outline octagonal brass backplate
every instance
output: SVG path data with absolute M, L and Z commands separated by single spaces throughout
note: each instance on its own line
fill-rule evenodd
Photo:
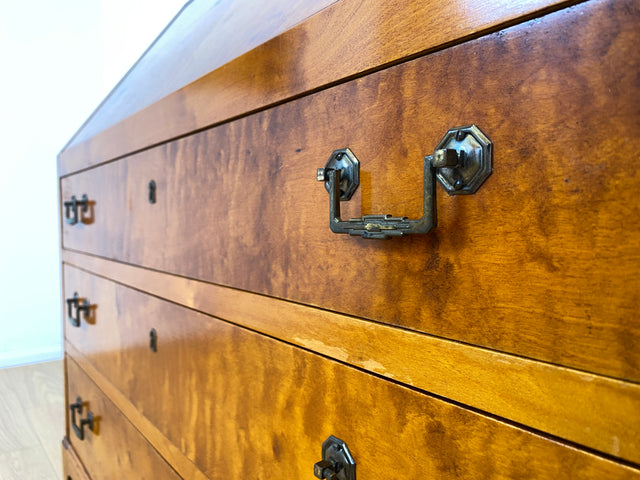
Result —
M 454 128 L 448 131 L 437 146 L 433 158 L 441 158 L 446 153 L 456 152 L 458 161 L 452 165 L 447 165 L 436 169 L 436 178 L 449 195 L 468 194 L 474 194 L 492 172 L 492 143 L 481 131 L 476 125 Z
M 357 189 L 359 182 L 359 161 L 349 148 L 342 148 L 332 152 L 324 168 L 318 170 L 317 175 L 317 179 L 325 182 L 325 188 L 330 192 L 329 180 L 328 179 L 328 170 L 338 170 L 340 173 L 340 180 L 339 184 L 340 194 L 340 200 L 343 201 L 349 200 Z
M 318 462 L 314 465 L 314 474 L 318 479 L 327 480 L 356 480 L 356 464 L 346 444 L 341 440 L 331 435 L 322 443 L 322 460 Z

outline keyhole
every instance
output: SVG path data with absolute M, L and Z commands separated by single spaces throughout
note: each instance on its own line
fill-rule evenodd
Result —
M 157 334 L 156 329 L 152 328 L 149 333 L 150 339 L 150 350 L 153 352 L 157 352 Z
M 148 185 L 149 191 L 149 201 L 152 205 L 156 203 L 156 184 L 154 180 L 151 180 Z

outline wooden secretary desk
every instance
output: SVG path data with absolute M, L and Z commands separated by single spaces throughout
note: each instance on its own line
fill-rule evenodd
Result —
M 640 166 L 640 0 L 522 1 L 443 0 L 199 1 L 188 4 L 72 139 L 58 157 L 60 196 L 67 417 L 63 446 L 65 479 L 469 479 L 640 479 Z

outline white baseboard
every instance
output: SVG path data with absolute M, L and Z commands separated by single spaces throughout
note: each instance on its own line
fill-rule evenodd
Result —
M 0 352 L 0 368 L 4 368 L 36 363 L 58 360 L 62 358 L 62 349 L 61 345 L 54 345 L 56 346 L 44 347 L 35 349 L 18 351 Z

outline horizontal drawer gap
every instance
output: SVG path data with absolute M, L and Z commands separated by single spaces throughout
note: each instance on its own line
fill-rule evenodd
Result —
M 71 343 L 65 340 L 65 347 L 67 367 L 69 372 L 69 362 L 73 362 L 75 369 L 80 368 L 93 382 L 105 396 L 109 404 L 113 404 L 130 423 L 158 453 L 180 477 L 196 480 L 207 480 L 207 478 L 180 449 L 173 444 L 147 419 L 136 409 L 134 405 L 97 370 L 92 365 Z M 96 397 L 86 399 L 96 401 Z M 113 422 L 112 418 L 106 419 Z
M 636 443 L 640 420 L 635 412 L 640 401 L 640 385 L 456 342 L 294 303 L 175 276 L 63 249 L 62 258 L 64 263 L 132 288 L 212 316 L 396 382 L 510 421 L 626 461 L 640 463 L 639 449 Z
M 170 273 L 145 266 L 138 265 L 67 248 L 63 250 L 62 261 L 76 268 L 161 299 L 169 301 L 198 312 L 210 315 L 238 326 L 243 326 L 251 330 L 285 341 L 283 337 L 269 334 L 249 327 L 245 324 L 236 322 L 229 318 L 224 318 L 214 311 L 198 308 L 186 301 L 180 301 L 178 296 L 164 296 L 160 293 L 156 293 L 151 287 L 145 288 L 145 283 L 130 282 L 124 277 L 111 277 L 109 269 L 103 270 L 86 267 L 90 263 L 81 259 L 86 258 L 97 259 L 92 265 L 99 265 L 103 260 L 107 264 L 122 265 L 123 272 L 130 268 L 139 271 L 146 271 L 152 274 L 181 280 L 183 282 L 193 282 L 203 288 L 222 289 L 221 291 L 235 292 L 247 295 L 251 298 L 258 297 L 267 301 L 280 302 L 284 305 L 291 305 L 319 312 L 323 312 L 328 315 L 377 325 L 385 329 L 397 330 L 408 334 L 471 348 L 480 351 L 484 351 L 488 354 L 498 354 L 507 357 L 572 372 L 578 375 L 582 374 L 621 383 L 640 387 L 640 383 L 630 379 L 618 377 L 567 366 L 562 364 L 542 360 L 458 340 L 423 332 L 399 325 L 391 325 L 387 323 L 364 317 L 360 317 L 340 312 L 260 293 L 205 281 L 178 274 Z
M 127 418 L 152 444 L 165 457 L 169 455 L 174 458 L 178 455 L 182 457 L 180 463 L 188 462 L 190 475 L 192 466 L 200 475 L 201 473 L 189 458 L 180 453 L 173 444 L 146 419 L 126 397 L 99 371 L 94 367 L 88 359 L 67 340 L 65 344 L 65 349 L 71 356 L 102 390 L 105 391 Z M 434 399 L 469 411 L 484 417 L 562 445 L 626 467 L 640 471 L 640 465 L 556 436 L 531 427 L 473 407 L 439 395 L 397 381 L 311 350 L 303 348 L 301 349 L 331 361 L 394 384 L 401 388 L 405 388 Z M 277 338 L 266 336 L 271 339 L 298 348 L 299 347 Z M 233 324 L 243 329 L 261 334 L 245 327 Z
M 70 143 L 59 153 L 59 176 L 62 178 L 142 152 L 166 143 L 180 139 L 302 98 L 415 59 L 447 49 L 550 14 L 585 2 L 587 0 L 570 0 L 541 7 L 529 13 L 501 20 L 494 24 L 489 21 L 486 27 L 474 31 L 472 27 L 467 27 L 468 33 L 430 46 L 407 55 L 401 56 L 364 69 L 352 68 L 355 72 L 296 93 L 291 93 L 264 104 L 257 102 L 257 106 L 236 113 L 232 106 L 229 115 L 210 119 L 208 123 L 204 121 L 185 129 L 181 123 L 171 127 L 166 135 L 137 144 L 137 139 L 131 137 L 130 132 L 136 129 L 135 125 L 144 125 L 152 123 L 158 112 L 163 110 L 165 103 L 169 105 L 183 98 L 189 98 L 192 90 L 197 93 L 198 83 L 206 79 L 207 75 L 184 87 L 116 124 L 79 143 Z M 113 153 L 96 152 L 98 160 L 92 160 L 87 164 L 87 151 L 96 148 L 92 143 L 96 145 L 105 144 L 103 149 L 108 151 L 120 143 L 127 146 Z M 115 132 L 121 133 L 124 138 L 121 142 L 115 142 L 113 138 Z M 231 62 L 231 66 L 242 64 L 241 60 L 245 55 Z M 333 8 L 342 8 L 339 4 Z M 195 119 L 201 115 L 193 115 Z M 155 128 L 147 128 L 149 132 Z

